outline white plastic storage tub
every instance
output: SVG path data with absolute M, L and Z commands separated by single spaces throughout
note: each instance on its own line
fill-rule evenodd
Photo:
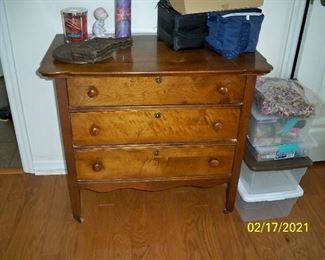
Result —
M 249 194 L 240 180 L 238 186 L 238 192 L 235 205 L 238 212 L 240 216 L 243 221 L 251 221 L 268 219 L 285 217 L 288 216 L 297 199 L 303 195 L 303 190 L 299 185 L 296 190 L 284 192 L 267 193 L 257 194 Z
M 277 192 L 282 192 L 296 190 L 299 184 L 307 169 L 307 167 L 301 168 L 282 170 L 260 171 L 254 171 L 250 169 L 245 162 L 242 162 L 240 178 L 241 182 L 248 194 L 257 194 Z
M 255 104 L 253 104 L 251 113 L 249 130 L 248 133 L 248 138 L 253 146 L 272 146 L 281 144 L 299 142 L 303 142 L 308 135 L 309 130 L 312 123 L 312 118 L 303 119 L 295 117 L 281 117 L 270 115 L 265 115 L 259 112 Z
M 272 146 L 253 146 L 248 139 L 248 141 L 246 146 L 250 152 L 254 157 L 256 161 L 261 161 L 276 160 L 287 159 L 292 158 L 305 157 L 309 155 L 311 149 L 317 147 L 317 142 L 308 134 L 303 142 L 300 142 L 288 144 L 283 144 Z

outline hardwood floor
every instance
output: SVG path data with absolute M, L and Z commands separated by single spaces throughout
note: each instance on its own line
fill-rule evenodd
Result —
M 4 175 L 13 174 L 24 174 L 23 169 L 21 168 L 0 168 L 0 174 L 6 174 Z
M 160 192 L 144 192 L 132 190 L 120 190 L 102 194 L 88 191 L 82 191 L 82 211 L 86 222 L 79 224 L 72 218 L 65 176 L 0 175 L 0 259 L 127 259 L 243 259 L 325 259 L 325 163 L 319 163 L 309 170 L 303 179 L 301 185 L 306 193 L 298 200 L 288 218 L 279 219 L 275 221 L 307 222 L 309 226 L 309 233 L 250 233 L 236 211 L 228 215 L 222 213 L 225 199 L 223 187 L 216 187 L 211 189 L 181 188 Z

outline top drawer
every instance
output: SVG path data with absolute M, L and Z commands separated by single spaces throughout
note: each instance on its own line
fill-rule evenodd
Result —
M 68 83 L 69 105 L 73 107 L 86 106 L 105 106 L 128 105 L 137 105 L 198 104 L 236 104 L 242 101 L 244 90 L 246 77 L 241 75 L 225 75 L 204 75 L 182 76 L 144 76 L 93 78 L 78 78 L 68 79 Z

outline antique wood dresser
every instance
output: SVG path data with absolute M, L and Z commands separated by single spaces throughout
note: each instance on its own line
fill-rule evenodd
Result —
M 272 68 L 259 52 L 240 55 L 237 59 L 230 61 L 207 49 L 189 50 L 174 52 L 153 36 L 133 36 L 133 47 L 117 51 L 111 59 L 97 64 L 77 65 L 66 64 L 55 61 L 52 57 L 53 50 L 63 42 L 62 36 L 57 34 L 39 68 L 39 74 L 54 80 L 68 174 L 67 179 L 73 215 L 78 221 L 82 221 L 81 214 L 80 189 L 87 189 L 99 192 L 108 192 L 116 189 L 129 188 L 151 191 L 156 191 L 179 186 L 211 187 L 218 184 L 227 184 L 225 208 L 224 213 L 233 210 L 243 153 L 256 76 L 270 72 Z

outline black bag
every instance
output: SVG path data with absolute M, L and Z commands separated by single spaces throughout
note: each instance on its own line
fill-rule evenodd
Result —
M 196 14 L 192 14 L 182 15 L 172 8 L 168 1 L 169 0 L 160 0 L 158 3 L 158 24 L 157 33 L 158 39 L 163 41 L 171 48 L 175 51 L 182 49 L 187 49 L 200 48 L 204 46 L 204 39 L 208 32 L 207 29 L 207 13 Z

